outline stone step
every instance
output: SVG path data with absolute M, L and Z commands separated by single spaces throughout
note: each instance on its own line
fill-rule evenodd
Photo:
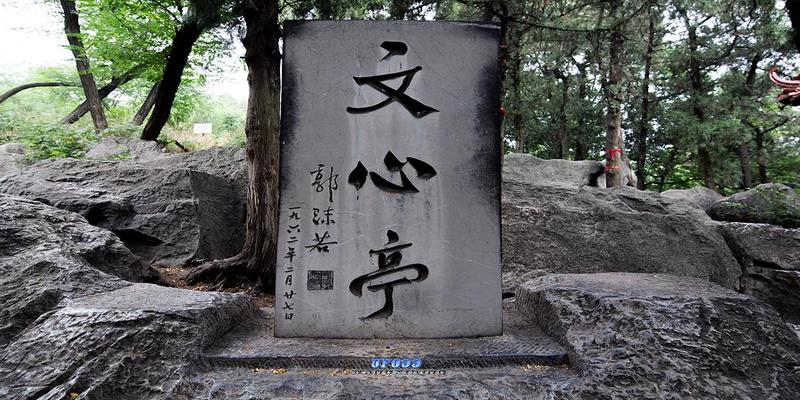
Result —
M 421 360 L 421 369 L 482 368 L 516 365 L 566 366 L 568 362 L 567 351 L 547 336 L 537 327 L 524 320 L 511 309 L 506 309 L 504 313 L 504 334 L 500 336 L 473 338 L 445 339 L 328 339 L 306 338 L 277 338 L 273 336 L 273 309 L 261 309 L 257 316 L 224 336 L 202 354 L 204 363 L 210 369 L 238 367 L 259 368 L 331 368 L 372 369 L 373 359 Z M 390 360 L 385 369 L 392 369 Z

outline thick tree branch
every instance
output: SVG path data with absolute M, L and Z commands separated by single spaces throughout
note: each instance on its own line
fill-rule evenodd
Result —
M 33 88 L 42 87 L 81 87 L 80 83 L 66 82 L 36 82 L 22 85 L 15 87 L 7 91 L 0 95 L 0 103 L 2 103 L 11 97 L 17 94 L 22 91 Z

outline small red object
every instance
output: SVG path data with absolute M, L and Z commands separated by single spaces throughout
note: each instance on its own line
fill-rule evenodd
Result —
M 505 108 L 501 106 L 500 108 L 500 112 L 501 116 L 505 117 L 507 114 L 507 112 Z
M 615 160 L 615 154 L 619 154 L 621 155 L 622 150 L 618 148 L 614 148 L 616 149 L 606 149 L 606 153 L 608 154 L 610 160 Z

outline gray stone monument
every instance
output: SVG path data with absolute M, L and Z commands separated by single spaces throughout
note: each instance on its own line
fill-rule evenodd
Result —
M 463 23 L 351 21 L 297 21 L 285 23 L 283 73 L 280 226 L 278 243 L 275 320 L 276 337 L 362 338 L 428 338 L 497 335 L 502 333 L 500 238 L 499 29 L 491 25 Z

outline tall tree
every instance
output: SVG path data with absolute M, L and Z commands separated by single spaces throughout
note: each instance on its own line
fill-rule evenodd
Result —
M 647 188 L 646 173 L 647 149 L 647 144 L 650 127 L 650 108 L 651 104 L 650 81 L 653 63 L 653 59 L 656 43 L 656 21 L 657 15 L 651 4 L 648 4 L 647 9 L 648 20 L 647 35 L 647 40 L 644 58 L 644 69 L 641 84 L 641 94 L 638 125 L 635 135 L 636 139 L 636 163 L 637 189 L 644 190 Z
M 705 73 L 707 65 L 704 65 L 700 52 L 702 44 L 698 32 L 701 26 L 700 22 L 693 20 L 689 10 L 682 4 L 676 4 L 676 9 L 682 20 L 687 34 L 688 66 L 688 72 L 690 87 L 690 95 L 692 107 L 692 111 L 697 123 L 701 125 L 707 122 L 705 107 L 702 103 L 709 90 L 705 81 Z M 706 187 L 713 190 L 717 190 L 712 157 L 710 147 L 710 138 L 697 135 L 697 162 L 701 176 Z
M 64 20 L 65 32 L 76 63 L 76 66 L 96 131 L 102 131 L 108 127 L 108 123 L 105 116 L 98 92 L 94 77 L 91 71 L 89 60 L 82 41 L 80 26 L 76 5 L 74 0 L 60 0 L 64 15 Z
M 203 32 L 219 24 L 223 16 L 224 9 L 229 5 L 223 0 L 192 0 L 185 20 L 175 33 L 154 101 L 153 111 L 142 132 L 141 139 L 146 140 L 156 140 L 167 122 L 185 69 L 194 46 Z
M 622 114 L 623 92 L 622 88 L 623 48 L 624 42 L 622 12 L 623 8 L 622 0 L 609 0 L 609 12 L 613 25 L 610 33 L 609 52 L 607 71 L 607 78 L 603 84 L 607 111 L 606 112 L 606 187 L 622 186 L 624 182 L 622 153 L 623 145 L 621 133 L 622 125 Z
M 277 0 L 244 0 L 241 7 L 246 26 L 246 35 L 241 39 L 246 50 L 245 59 L 248 69 L 249 93 L 246 126 L 247 143 L 246 154 L 248 165 L 248 184 L 246 237 L 245 244 L 240 254 L 228 259 L 214 261 L 198 267 L 188 275 L 187 280 L 191 283 L 203 281 L 216 283 L 221 286 L 231 285 L 244 279 L 259 282 L 263 290 L 271 290 L 274 282 L 275 254 L 277 246 L 279 158 L 280 138 L 280 56 L 279 47 L 280 28 L 278 22 L 279 7 Z

